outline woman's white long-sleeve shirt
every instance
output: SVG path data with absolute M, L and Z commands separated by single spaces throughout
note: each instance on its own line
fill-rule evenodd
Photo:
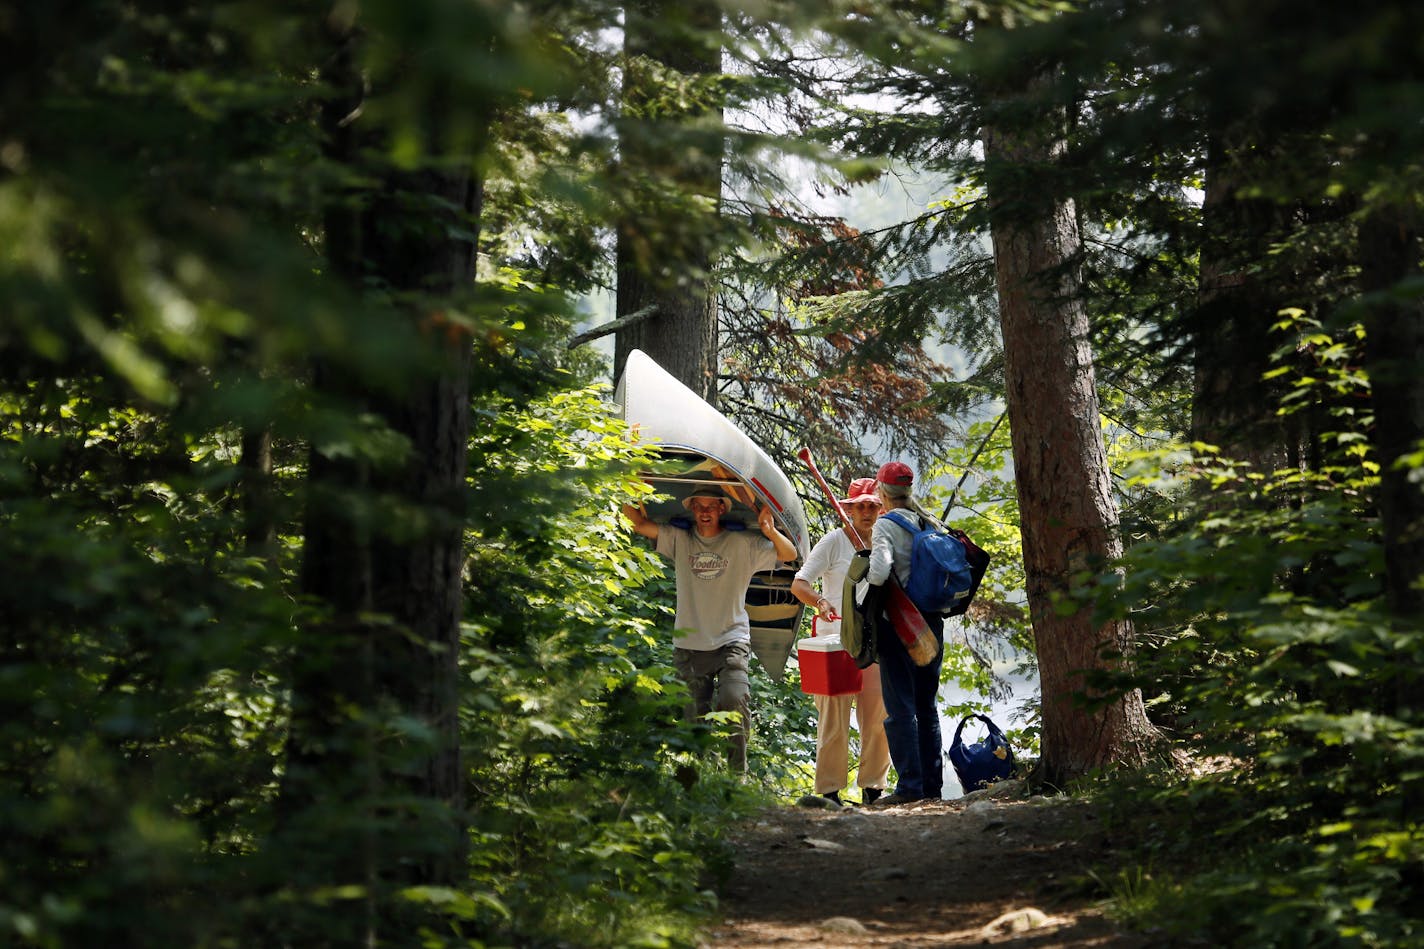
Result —
M 876 521 L 872 529 L 870 563 L 866 578 L 870 584 L 881 585 L 887 580 L 893 566 L 896 577 L 903 584 L 908 581 L 913 537 L 913 533 L 890 521 L 882 514 Z M 908 507 L 893 509 L 912 523 L 923 527 L 924 519 Z
M 854 547 L 842 528 L 824 536 L 814 545 L 804 564 L 797 572 L 796 579 L 802 579 L 814 587 L 817 579 L 821 580 L 821 592 L 842 616 L 846 611 L 846 605 L 841 602 L 845 577 L 854 555 Z M 822 616 L 816 620 L 816 635 L 840 635 L 840 620 L 831 621 Z

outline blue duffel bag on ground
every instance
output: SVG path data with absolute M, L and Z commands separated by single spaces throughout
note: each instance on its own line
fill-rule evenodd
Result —
M 1001 729 L 985 715 L 971 714 L 961 720 L 946 754 L 966 794 L 1008 777 L 1013 770 L 1013 754 L 1006 737 Z M 965 724 L 976 717 L 987 726 L 989 733 L 984 739 L 966 746 L 961 739 Z

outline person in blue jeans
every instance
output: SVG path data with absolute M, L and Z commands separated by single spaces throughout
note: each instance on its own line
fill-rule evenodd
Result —
M 879 798 L 875 806 L 890 806 L 928 799 L 940 800 L 943 790 L 942 738 L 937 698 L 943 655 L 943 615 L 928 614 L 923 617 L 940 645 L 934 660 L 927 665 L 917 666 L 885 616 L 876 624 L 882 692 L 886 715 L 884 727 L 898 781 L 892 794 Z M 882 515 L 872 528 L 870 561 L 866 579 L 876 588 L 886 583 L 892 572 L 902 584 L 908 581 L 913 534 L 883 516 L 885 512 L 901 510 L 922 528 L 931 517 L 912 499 L 913 471 L 906 465 L 897 461 L 881 465 L 876 476 L 876 491 L 882 502 Z

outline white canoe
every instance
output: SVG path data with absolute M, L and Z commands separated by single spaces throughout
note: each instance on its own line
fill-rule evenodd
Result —
M 648 515 L 659 523 L 692 523 L 680 501 L 694 489 L 711 485 L 720 487 L 734 503 L 723 521 L 732 529 L 755 529 L 756 509 L 763 504 L 771 508 L 783 533 L 792 541 L 802 562 L 810 551 L 803 503 L 787 477 L 768 455 L 728 419 L 639 350 L 631 351 L 614 394 L 625 421 L 635 427 L 642 442 L 656 445 L 667 464 L 643 475 L 666 499 L 648 504 Z M 753 651 L 774 681 L 780 681 L 801 623 L 804 607 L 789 591 L 796 564 L 754 575 L 746 596 Z

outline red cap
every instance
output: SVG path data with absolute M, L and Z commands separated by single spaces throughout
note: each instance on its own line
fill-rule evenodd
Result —
M 914 477 L 910 467 L 900 462 L 896 461 L 883 464 L 879 469 L 876 476 L 877 481 L 886 485 L 909 486 L 913 484 Z
M 845 504 L 874 503 L 878 505 L 882 503 L 876 493 L 876 478 L 859 478 L 850 482 L 847 491 L 847 497 L 840 499 L 839 504 Z

